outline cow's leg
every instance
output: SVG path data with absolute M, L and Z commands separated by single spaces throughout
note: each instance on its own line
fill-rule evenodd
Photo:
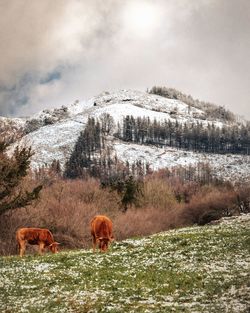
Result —
M 20 249 L 21 249 L 19 241 L 17 243 L 17 252 L 20 256 Z
M 39 254 L 42 255 L 44 250 L 45 245 L 42 241 L 40 244 L 39 242 Z
M 20 243 L 19 241 L 19 254 L 21 258 L 25 253 L 26 245 L 25 241 L 21 241 Z
M 93 250 L 95 253 L 96 247 L 96 238 L 93 234 Z

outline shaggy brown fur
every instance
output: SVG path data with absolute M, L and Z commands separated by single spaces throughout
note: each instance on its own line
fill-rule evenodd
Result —
M 48 229 L 34 228 L 21 228 L 17 230 L 16 234 L 16 238 L 18 243 L 19 249 L 19 253 L 21 257 L 25 254 L 26 246 L 27 242 L 28 243 L 32 245 L 39 245 L 39 254 L 42 254 L 45 248 L 48 246 L 52 253 L 57 253 L 58 249 L 57 248 L 59 243 L 55 242 L 52 234 Z
M 99 243 L 99 249 L 104 252 L 108 249 L 108 243 L 114 240 L 112 232 L 112 224 L 111 220 L 107 217 L 103 215 L 97 215 L 92 219 L 91 224 L 91 234 L 93 238 L 93 249 L 95 252 L 96 244 L 98 241 Z

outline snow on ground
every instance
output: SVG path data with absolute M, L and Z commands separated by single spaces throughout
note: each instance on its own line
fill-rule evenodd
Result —
M 123 161 L 127 160 L 132 163 L 138 160 L 150 164 L 150 166 L 153 170 L 157 170 L 161 168 L 170 168 L 179 165 L 183 166 L 194 165 L 200 162 L 209 163 L 213 169 L 214 175 L 220 177 L 233 180 L 241 178 L 250 180 L 250 156 L 229 154 L 227 155 L 198 153 L 190 151 L 180 150 L 168 147 L 160 148 L 150 145 L 141 145 L 123 142 L 121 141 L 114 141 L 112 144 L 118 158 Z
M 23 127 L 26 121 L 24 118 L 12 118 L 4 117 L 0 116 L 0 123 L 3 125 L 14 125 L 18 128 Z
M 76 101 L 68 105 L 64 106 L 64 105 L 59 108 L 47 109 L 45 109 L 33 115 L 28 118 L 29 120 L 33 119 L 42 120 L 45 118 L 46 118 L 60 114 L 60 112 L 64 111 L 64 112 L 68 114 L 63 117 L 62 115 L 62 119 L 68 118 L 69 117 L 73 117 L 78 114 L 83 112 L 90 107 L 92 107 L 93 106 L 92 101 L 82 101 L 76 100 Z
M 132 115 L 135 117 L 141 116 L 149 117 L 153 120 L 154 118 L 160 121 L 166 120 L 176 121 L 176 119 L 181 123 L 194 123 L 199 122 L 206 126 L 210 123 L 210 124 L 214 123 L 215 126 L 221 127 L 223 123 L 219 121 L 207 121 L 205 118 L 205 114 L 203 111 L 193 107 L 190 107 L 185 103 L 179 100 L 169 99 L 159 96 L 139 91 L 131 90 L 122 90 L 112 93 L 104 93 L 92 99 L 93 104 L 100 108 L 106 108 L 105 111 L 113 116 L 116 121 L 122 117 L 120 116 Z
M 174 111 L 180 115 L 187 115 L 192 116 L 196 114 L 202 116 L 203 116 L 204 112 L 198 109 L 191 107 L 189 109 L 188 105 L 179 100 L 169 99 L 157 95 L 149 94 L 144 92 L 132 90 L 122 90 L 112 93 L 105 93 L 98 96 L 93 99 L 96 103 L 97 107 L 98 105 L 102 106 L 108 104 L 122 103 L 126 102 L 131 103 L 139 107 L 143 107 L 150 110 L 154 110 L 162 112 L 167 112 L 169 113 Z
M 23 135 L 23 131 L 26 121 L 24 118 L 13 118 L 1 117 L 0 115 L 0 135 L 3 134 L 5 138 L 6 137 L 9 138 L 15 136 L 16 136 L 19 138 Z
M 92 102 L 88 101 L 78 101 L 78 100 L 73 103 L 67 106 L 68 111 L 70 115 L 70 116 L 74 116 L 85 111 L 87 109 L 93 106 Z
M 128 115 L 132 115 L 135 117 L 150 117 L 151 120 L 155 119 L 162 122 L 165 119 L 173 121 L 192 123 L 199 122 L 206 126 L 213 123 L 217 126 L 221 127 L 223 123 L 219 121 L 207 121 L 205 118 L 205 113 L 201 110 L 191 107 L 179 100 L 169 99 L 160 96 L 149 94 L 144 92 L 132 90 L 119 90 L 121 91 L 111 93 L 105 92 L 100 95 L 86 101 L 75 101 L 74 103 L 54 109 L 46 109 L 35 114 L 28 119 L 30 120 L 34 119 L 42 121 L 41 120 L 53 118 L 56 122 L 60 122 L 64 118 L 73 118 L 78 115 L 99 117 L 102 113 L 108 113 L 113 116 L 115 121 L 122 121 L 122 118 Z
M 127 115 L 131 115 L 135 118 L 140 117 L 144 117 L 148 118 L 149 117 L 152 121 L 155 119 L 158 121 L 162 121 L 162 122 L 166 119 L 171 119 L 169 120 L 174 121 L 176 120 L 172 118 L 168 115 L 170 114 L 150 110 L 146 108 L 143 108 L 135 106 L 134 104 L 125 102 L 126 103 L 116 103 L 103 107 L 99 107 L 93 112 L 93 116 L 97 117 L 97 118 L 101 116 L 104 112 L 109 114 L 114 118 L 115 122 L 122 122 L 123 118 L 127 116 Z
M 28 134 L 22 138 L 19 142 L 20 145 L 28 146 L 32 146 L 32 148 L 35 153 L 32 157 L 31 165 L 33 169 L 37 169 L 43 166 L 49 166 L 54 159 L 59 160 L 63 166 L 65 162 L 69 157 L 74 147 L 74 145 L 80 133 L 84 128 L 84 120 L 75 121 L 70 119 L 59 123 L 40 128 L 36 131 Z M 11 152 L 15 148 L 15 144 L 11 148 Z

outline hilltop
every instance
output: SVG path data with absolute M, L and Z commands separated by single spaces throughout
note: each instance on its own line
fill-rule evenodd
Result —
M 154 120 L 162 123 L 166 120 L 183 125 L 199 124 L 207 128 L 209 124 L 221 128 L 225 126 L 230 127 L 237 125 L 236 121 L 232 122 L 218 118 L 211 119 L 207 114 L 205 109 L 192 106 L 178 99 L 171 99 L 161 96 L 138 91 L 124 90 L 112 93 L 106 92 L 85 102 L 76 101 L 75 103 L 57 109 L 45 110 L 27 118 L 13 119 L 1 118 L 0 123 L 3 134 L 16 134 L 18 141 L 14 142 L 12 149 L 18 144 L 31 144 L 35 154 L 32 160 L 32 166 L 34 169 L 43 166 L 49 166 L 54 159 L 59 160 L 62 167 L 64 167 L 66 161 L 70 156 L 78 137 L 85 127 L 89 117 L 100 118 L 105 114 L 109 114 L 113 119 L 116 125 L 118 123 L 122 124 L 123 119 L 127 116 L 149 118 L 153 122 Z M 250 167 L 250 160 L 249 155 L 204 153 L 199 152 L 187 151 L 168 146 L 162 147 L 153 145 L 137 144 L 120 140 L 112 135 L 116 132 L 115 128 L 108 139 L 110 145 L 120 160 L 134 162 L 139 159 L 143 162 L 149 163 L 152 169 L 156 170 L 164 167 L 170 167 L 178 165 L 194 165 L 200 162 L 209 162 L 212 166 L 214 174 L 223 178 L 235 180 L 244 179 L 249 179 Z
M 241 216 L 222 219 L 218 224 L 201 227 L 197 226 L 168 231 L 143 238 L 128 239 L 120 242 L 115 242 L 108 253 L 104 254 L 98 253 L 94 254 L 91 250 L 81 250 L 63 251 L 56 255 L 34 256 L 27 256 L 22 259 L 18 257 L 0 257 L 0 312 L 135 312 L 200 312 L 204 313 L 223 312 L 240 313 L 249 312 L 250 302 L 249 275 L 249 255 L 250 215 Z

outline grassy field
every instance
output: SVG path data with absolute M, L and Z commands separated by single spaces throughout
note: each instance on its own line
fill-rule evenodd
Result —
M 0 312 L 149 312 L 229 312 L 250 312 L 250 279 L 249 275 L 250 255 L 250 216 L 246 215 L 233 219 L 224 220 L 221 224 L 211 226 L 186 228 L 158 234 L 144 238 L 137 238 L 114 243 L 108 253 L 104 254 L 99 253 L 95 254 L 90 250 L 64 251 L 56 255 L 47 254 L 43 256 L 27 256 L 22 259 L 18 257 L 0 257 Z

